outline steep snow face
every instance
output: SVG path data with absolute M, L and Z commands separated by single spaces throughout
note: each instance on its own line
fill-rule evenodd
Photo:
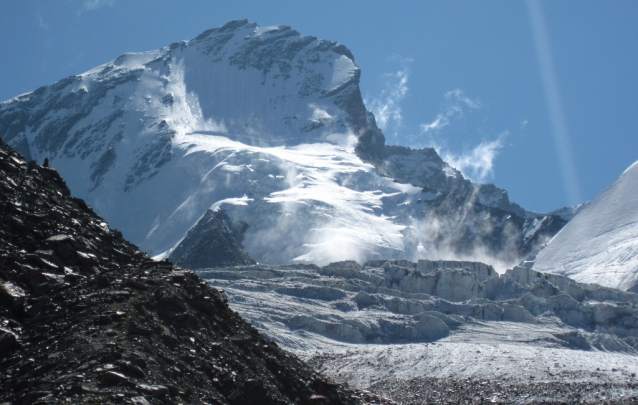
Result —
M 197 221 L 201 211 L 209 207 L 224 209 L 233 220 L 242 220 L 249 224 L 244 241 L 245 248 L 253 258 L 264 263 L 277 263 L 299 261 L 325 264 L 332 260 L 344 257 L 364 261 L 369 257 L 395 257 L 410 254 L 402 233 L 411 215 L 416 215 L 419 205 L 415 202 L 421 193 L 421 189 L 378 176 L 371 166 L 360 161 L 350 147 L 325 143 L 300 145 L 292 147 L 266 147 L 250 146 L 222 137 L 207 135 L 191 135 L 178 140 L 176 144 L 186 152 L 179 164 L 179 168 L 193 173 L 200 171 L 184 199 L 175 203 L 175 208 L 155 231 L 145 237 L 142 247 L 160 246 L 159 253 L 171 248 L 176 241 L 174 235 L 181 235 Z
M 627 169 L 615 182 L 593 201 L 583 208 L 550 242 L 538 255 L 533 269 L 565 275 L 581 282 L 594 283 L 619 289 L 636 291 L 638 284 L 638 206 L 636 202 L 638 195 L 638 162 Z

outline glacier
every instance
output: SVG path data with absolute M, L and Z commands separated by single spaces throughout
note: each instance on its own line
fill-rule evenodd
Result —
M 212 285 L 223 290 L 230 306 L 272 340 L 310 362 L 320 371 L 339 381 L 378 393 L 392 394 L 388 387 L 409 387 L 407 392 L 420 392 L 418 387 L 434 381 L 445 385 L 454 382 L 469 387 L 471 381 L 496 381 L 499 387 L 491 387 L 497 403 L 537 403 L 541 400 L 597 403 L 601 396 L 616 400 L 636 395 L 635 377 L 638 369 L 635 359 L 638 347 L 638 295 L 596 285 L 579 283 L 567 277 L 517 266 L 500 275 L 490 266 L 478 262 L 378 260 L 361 265 L 353 261 L 333 263 L 323 267 L 312 265 L 268 266 L 264 265 L 242 266 L 199 270 L 198 274 Z M 549 394 L 550 385 L 556 382 L 560 390 Z M 532 383 L 541 385 L 540 392 L 533 393 Z M 404 403 L 422 403 L 423 399 L 415 398 Z M 566 398 L 578 391 L 578 400 Z M 454 395 L 447 391 L 442 398 Z M 582 388 L 566 388 L 580 384 Z

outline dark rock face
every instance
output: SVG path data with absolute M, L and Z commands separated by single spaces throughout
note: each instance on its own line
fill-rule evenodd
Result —
M 367 112 L 368 125 L 362 128 L 359 132 L 358 141 L 355 147 L 355 152 L 359 158 L 363 161 L 374 165 L 375 167 L 380 168 L 383 164 L 386 153 L 385 137 L 381 130 L 377 127 L 375 118 L 371 112 Z
M 470 257 L 478 253 L 509 263 L 516 263 L 537 250 L 552 237 L 566 224 L 567 220 L 557 214 L 544 214 L 529 212 L 510 200 L 506 191 L 491 184 L 476 184 L 465 178 L 461 173 L 444 162 L 433 148 L 413 149 L 401 146 L 385 146 L 384 160 L 375 166 L 379 172 L 400 182 L 422 187 L 424 193 L 428 193 L 433 197 L 424 200 L 423 219 L 423 231 L 438 250 L 452 253 L 458 257 Z
M 426 191 L 461 194 L 471 193 L 473 189 L 472 183 L 463 177 L 459 171 L 450 167 L 438 154 L 433 148 L 412 149 L 408 147 L 393 145 L 387 145 L 384 150 L 385 159 L 378 168 L 381 173 L 402 183 L 406 183 L 421 187 Z
M 249 226 L 243 220 L 233 223 L 223 210 L 208 210 L 193 228 L 189 231 L 184 239 L 170 255 L 170 260 L 182 267 L 195 270 L 196 269 L 233 266 L 248 265 L 257 263 L 242 249 L 243 235 Z
M 0 402 L 17 404 L 108 403 L 160 404 L 171 403 L 262 404 L 306 403 L 355 404 L 382 400 L 369 394 L 356 394 L 328 381 L 263 337 L 228 307 L 220 292 L 210 287 L 192 272 L 180 270 L 168 262 L 155 262 L 111 229 L 81 200 L 71 197 L 68 188 L 55 170 L 29 163 L 0 140 L 0 390 Z
M 445 247 L 459 257 L 470 256 L 476 252 L 480 252 L 508 263 L 515 263 L 531 254 L 554 236 L 568 222 L 561 217 L 553 214 L 538 214 L 529 216 L 509 210 L 484 204 L 473 194 L 468 195 L 451 193 L 438 195 L 424 210 L 425 223 L 436 223 L 439 227 L 433 228 L 429 235 L 430 240 L 440 247 Z

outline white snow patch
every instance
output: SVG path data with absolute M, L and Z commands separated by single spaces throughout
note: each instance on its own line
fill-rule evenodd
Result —
M 358 69 L 352 60 L 344 55 L 342 55 L 333 62 L 334 68 L 331 79 L 330 84 L 330 90 L 333 90 L 352 78 Z
M 279 30 L 279 26 L 270 26 L 266 27 L 257 27 L 254 31 L 255 35 L 260 36 L 266 33 Z
M 230 198 L 222 200 L 219 201 L 213 204 L 210 209 L 214 211 L 216 211 L 220 209 L 223 204 L 226 204 L 240 206 L 247 206 L 249 202 L 255 201 L 253 199 L 249 198 L 245 195 L 243 197 L 239 198 Z

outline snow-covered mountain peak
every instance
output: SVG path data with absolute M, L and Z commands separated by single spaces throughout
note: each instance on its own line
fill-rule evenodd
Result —
M 360 119 L 366 112 L 361 101 L 358 86 L 360 72 L 347 48 L 334 42 L 319 40 L 314 37 L 304 36 L 286 26 L 261 28 L 244 20 L 231 22 L 217 29 L 210 30 L 183 45 L 174 46 L 170 56 L 184 83 L 187 102 L 196 110 L 206 126 L 210 126 L 227 136 L 245 143 L 271 146 L 330 141 L 328 134 L 362 131 L 365 122 Z M 360 111 L 343 111 L 351 104 Z
M 120 110 L 119 115 L 99 124 L 99 133 L 109 132 L 111 121 L 131 118 L 122 134 L 130 142 L 135 140 L 129 133 L 139 134 L 140 125 L 155 135 L 159 130 L 180 135 L 194 133 L 222 135 L 245 143 L 271 146 L 316 142 L 333 142 L 336 134 L 354 133 L 360 135 L 369 126 L 358 87 L 360 73 L 349 50 L 342 45 L 302 35 L 286 26 L 263 29 L 244 20 L 231 22 L 219 28 L 206 31 L 195 39 L 176 43 L 156 51 L 124 54 L 111 62 L 5 103 L 2 109 L 11 109 L 12 104 L 30 102 L 39 112 L 36 118 L 19 115 L 17 122 L 3 124 L 11 127 L 4 136 L 10 142 L 16 142 L 28 157 L 41 158 L 37 152 L 45 153 L 53 159 L 62 154 L 68 157 L 80 153 L 83 157 L 97 153 L 100 148 L 86 146 L 94 141 L 86 132 L 97 124 L 89 115 L 101 115 L 104 110 Z M 47 136 L 41 135 L 33 139 L 20 131 L 33 125 L 41 116 L 46 116 Z M 71 128 L 77 130 L 77 135 L 64 139 Z M 13 140 L 17 135 L 24 139 Z
M 303 35 L 286 26 L 264 28 L 242 19 L 207 31 L 189 41 L 178 42 L 155 51 L 124 54 L 113 61 L 0 104 L 0 136 L 29 159 L 41 161 L 48 157 L 51 165 L 62 173 L 71 188 L 142 249 L 159 258 L 170 254 L 210 209 L 224 209 L 232 220 L 248 223 L 244 244 L 248 253 L 261 263 L 299 261 L 321 263 L 345 259 L 366 260 L 388 258 L 429 259 L 473 258 L 476 251 L 515 262 L 540 240 L 559 229 L 564 222 L 543 221 L 510 202 L 505 191 L 489 185 L 475 185 L 441 159 L 433 149 L 414 150 L 400 146 L 388 146 L 371 113 L 365 109 L 359 87 L 360 72 L 349 49 L 340 44 Z

